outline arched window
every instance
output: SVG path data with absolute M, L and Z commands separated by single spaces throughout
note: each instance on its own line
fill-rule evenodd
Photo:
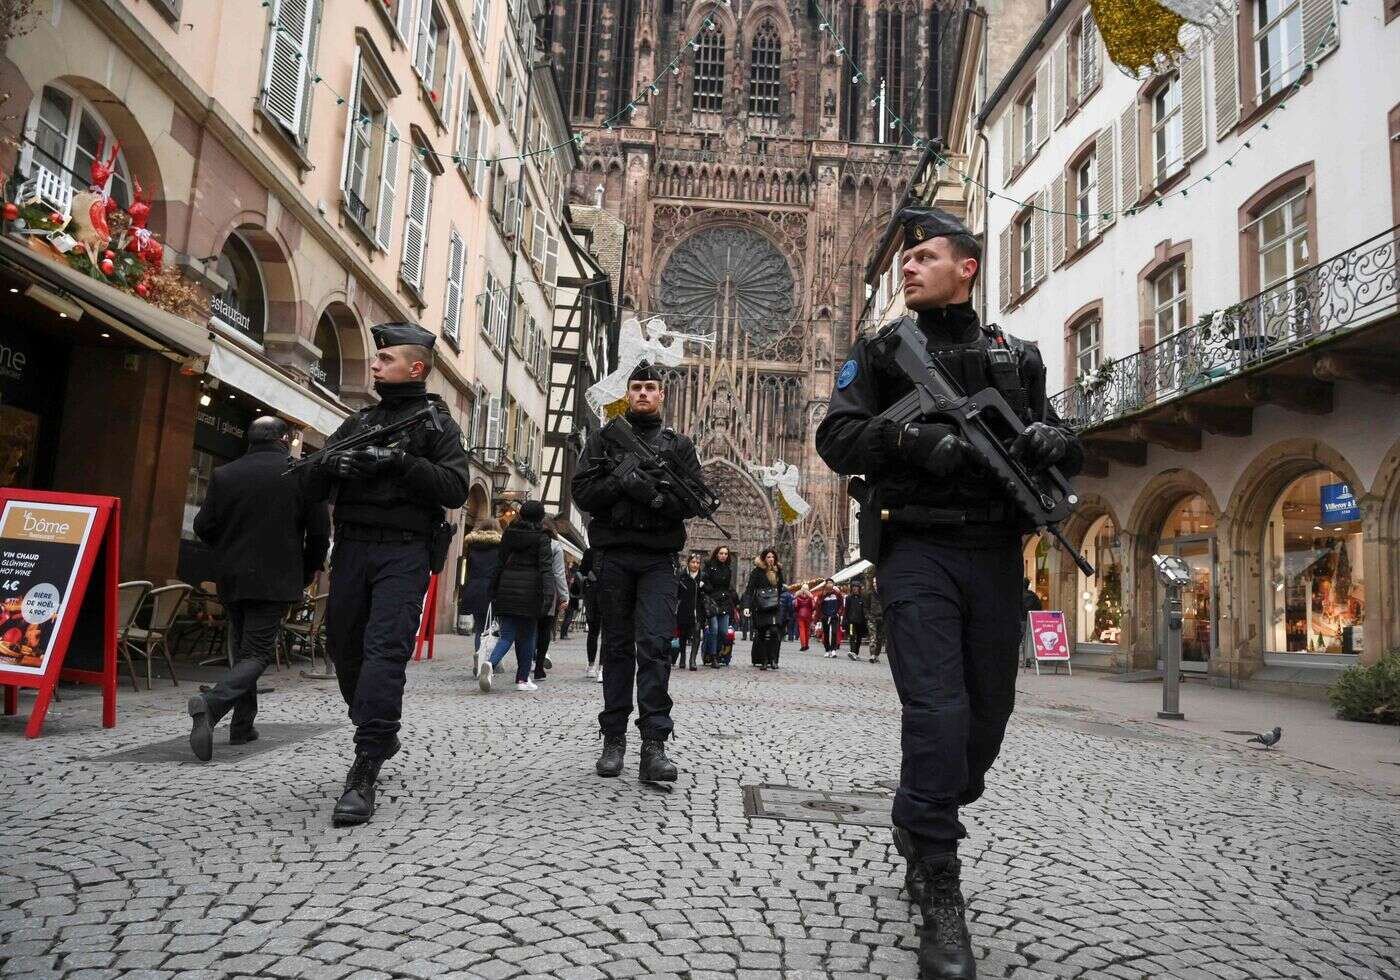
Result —
M 219 257 L 217 273 L 228 284 L 224 291 L 211 299 L 211 319 L 260 343 L 263 339 L 266 314 L 266 302 L 264 286 L 258 263 L 249 244 L 235 231 L 228 236 Z
M 914 50 L 909 41 L 909 27 L 914 18 L 901 2 L 891 2 L 881 7 L 876 14 L 876 30 L 875 95 L 883 100 L 877 107 L 877 129 L 875 143 L 901 143 L 910 140 L 909 133 L 895 122 L 896 117 L 917 125 L 917 121 L 911 119 L 912 93 L 906 92 Z
M 91 182 L 91 164 L 102 146 L 104 161 L 109 158 L 117 139 L 92 104 L 67 88 L 47 84 L 32 104 L 26 130 L 33 142 L 21 152 L 20 172 L 28 177 L 36 164 L 56 174 L 67 176 L 75 188 L 86 188 Z M 118 153 L 110 193 L 122 208 L 131 204 L 129 177 L 124 155 Z
M 692 104 L 693 111 L 703 113 L 721 113 L 723 108 L 726 44 L 724 33 L 716 27 L 702 32 L 698 40 L 694 58 L 695 70 Z
M 754 37 L 751 52 L 748 110 L 751 117 L 777 118 L 780 109 L 782 44 L 778 31 L 771 20 L 766 20 L 759 28 Z
M 1078 622 L 1077 639 L 1082 643 L 1119 644 L 1123 607 L 1121 555 L 1118 530 L 1109 516 L 1104 515 L 1093 524 L 1086 535 L 1083 547 L 1096 573 L 1092 578 L 1079 573 L 1080 596 L 1082 607 L 1077 618 Z
M 636 34 L 639 0 L 621 0 L 616 18 L 613 45 L 616 68 L 614 74 L 613 112 L 621 112 L 638 93 L 633 92 L 637 51 Z
M 1037 534 L 1028 540 L 1023 549 L 1023 566 L 1024 576 L 1029 582 L 1029 588 L 1039 597 L 1042 609 L 1050 609 L 1050 576 L 1048 559 L 1050 544 L 1049 535 Z
M 1318 469 L 1291 482 L 1280 495 L 1272 509 L 1265 534 L 1264 550 L 1267 560 L 1263 576 L 1266 653 L 1352 654 L 1361 652 L 1361 631 L 1365 610 L 1364 570 L 1361 513 L 1353 489 L 1339 473 Z
M 1214 650 L 1218 601 L 1215 541 L 1216 519 L 1205 499 L 1198 495 L 1190 495 L 1177 502 L 1164 523 L 1155 553 L 1173 555 L 1183 558 L 1191 570 L 1191 581 L 1182 588 L 1182 665 L 1185 670 L 1205 671 Z M 1158 627 L 1157 637 L 1164 637 L 1167 630 Z M 1156 600 L 1155 607 L 1160 610 L 1162 603 Z
M 844 93 L 841 111 L 841 136 L 843 140 L 854 141 L 860 138 L 860 107 L 865 104 L 862 98 L 863 91 L 861 78 L 852 71 L 844 76 Z M 846 51 L 852 62 L 858 65 L 864 65 L 865 24 L 864 20 L 865 12 L 862 4 L 851 3 L 846 10 L 842 34 Z
M 323 387 L 337 395 L 340 391 L 342 376 L 342 362 L 340 345 L 336 325 L 329 311 L 323 313 L 318 322 L 314 339 L 314 344 L 321 352 L 318 363 L 311 368 L 312 378 Z
M 577 118 L 590 119 L 595 116 L 597 107 L 598 53 L 601 46 L 601 13 L 603 0 L 580 0 L 575 4 L 572 44 L 572 60 L 569 82 L 571 115 Z

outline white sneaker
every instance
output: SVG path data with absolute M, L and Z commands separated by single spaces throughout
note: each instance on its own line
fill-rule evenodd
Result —
M 595 677 L 596 670 L 595 665 L 589 664 L 586 669 L 586 677 L 591 678 Z
M 490 693 L 492 686 L 492 676 L 493 670 L 489 660 L 483 658 L 477 670 L 477 677 L 480 691 L 484 693 Z
M 516 687 L 517 691 L 526 692 L 533 692 L 539 690 L 538 685 L 528 680 L 523 682 L 517 682 Z

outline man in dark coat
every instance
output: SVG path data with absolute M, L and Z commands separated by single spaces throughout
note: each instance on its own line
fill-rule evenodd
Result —
M 672 659 L 673 667 L 678 663 L 686 668 L 686 651 L 689 650 L 688 669 L 694 671 L 698 669 L 697 662 L 701 636 L 701 621 L 704 615 L 699 587 L 701 563 L 699 556 L 691 554 L 686 567 L 678 573 L 677 633 L 679 642 Z
M 867 636 L 868 628 L 866 601 L 859 581 L 851 582 L 849 594 L 845 598 L 843 617 L 843 626 L 851 644 L 847 659 L 855 660 L 859 658 L 861 641 Z
M 434 335 L 414 323 L 387 323 L 371 328 L 377 349 L 371 367 L 379 403 L 354 414 L 328 439 L 327 452 L 314 469 L 323 499 L 334 493 L 335 550 L 332 560 L 327 635 L 341 690 L 355 728 L 355 759 L 332 817 L 336 825 L 363 824 L 373 816 L 376 780 L 383 762 L 398 752 L 403 689 L 429 579 L 434 541 L 447 532 L 444 508 L 461 507 L 468 494 L 468 464 L 461 433 L 441 397 L 427 393 L 425 379 L 432 368 Z M 399 433 L 390 443 L 337 452 L 334 446 L 368 428 L 393 424 L 430 405 L 437 405 L 438 430 L 423 425 Z
M 631 454 L 617 443 L 613 427 L 630 426 L 636 436 L 698 484 L 702 483 L 698 458 L 692 440 L 664 426 L 661 412 L 665 397 L 661 373 L 644 360 L 629 374 L 626 412 L 588 439 L 571 485 L 575 503 L 590 516 L 587 536 L 597 555 L 598 591 L 604 619 L 602 660 L 605 708 L 598 718 L 605 745 L 595 768 L 599 776 L 617 776 L 622 769 L 628 718 L 632 712 L 634 674 L 642 748 L 639 775 L 642 781 L 674 782 L 678 771 L 663 749 L 672 731 L 669 646 L 676 627 L 676 557 L 686 541 L 685 519 L 698 515 L 670 487 L 661 471 L 639 466 L 616 474 Z
M 894 360 L 901 337 L 891 325 L 857 340 L 837 377 L 828 410 L 816 434 L 817 451 L 836 473 L 864 475 L 870 490 L 861 506 L 879 513 L 883 537 L 874 555 L 894 680 L 902 705 L 902 768 L 893 811 L 896 846 L 909 862 L 907 882 L 919 898 L 923 919 L 919 959 L 922 977 L 963 979 L 976 976 L 960 881 L 957 842 L 966 835 L 958 810 L 983 795 L 986 774 L 997 756 L 1013 706 L 1021 629 L 1021 534 L 1034 529 L 977 452 L 948 420 L 933 414 L 901 425 L 883 413 L 914 388 Z M 958 220 L 937 209 L 913 208 L 902 211 L 904 299 L 927 349 L 967 395 L 994 387 L 1027 427 L 1008 449 L 1032 472 L 1054 465 L 1069 477 L 1082 466 L 1082 449 L 1047 403 L 1044 365 L 1036 348 L 981 325 L 969 299 L 982 254 L 977 240 Z
M 231 710 L 230 745 L 256 740 L 257 682 L 272 660 L 280 622 L 323 565 L 329 542 L 329 516 L 325 504 L 311 499 L 299 474 L 283 475 L 289 463 L 289 426 L 281 419 L 263 416 L 253 421 L 248 428 L 249 448 L 242 458 L 215 469 L 204 501 L 194 521 L 194 532 L 213 549 L 217 590 L 228 616 L 236 662 L 210 691 L 190 698 L 187 709 L 192 719 L 191 747 L 198 760 L 209 761 L 213 750 L 212 728 Z

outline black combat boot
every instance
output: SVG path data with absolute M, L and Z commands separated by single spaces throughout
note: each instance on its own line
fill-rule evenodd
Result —
M 358 753 L 347 775 L 344 792 L 337 802 L 333 812 L 333 825 L 337 827 L 367 823 L 373 816 L 375 808 L 375 785 L 383 760 L 372 757 L 364 753 Z
M 677 766 L 666 757 L 664 750 L 664 741 L 647 739 L 642 744 L 639 771 L 639 780 L 643 782 L 674 782 L 678 775 Z
M 965 902 L 960 889 L 960 864 L 954 853 L 921 858 L 919 862 L 924 880 L 923 894 L 920 903 L 923 922 L 920 935 L 919 963 L 921 980 L 976 980 L 976 966 L 965 918 Z
M 626 736 L 622 734 L 604 734 L 603 750 L 595 766 L 596 774 L 602 777 L 615 777 L 621 774 L 626 745 Z
M 906 830 L 895 826 L 892 830 L 894 843 L 897 851 L 906 862 L 905 889 L 908 900 L 916 904 L 922 901 L 924 890 L 924 875 L 912 839 Z

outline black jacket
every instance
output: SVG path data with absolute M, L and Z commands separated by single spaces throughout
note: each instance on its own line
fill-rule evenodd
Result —
M 737 602 L 734 566 L 735 562 L 732 553 L 728 563 L 722 563 L 713 558 L 706 559 L 700 574 L 700 590 L 703 597 L 712 607 L 714 615 L 728 615 Z
M 459 596 L 458 605 L 459 614 L 484 615 L 490 600 L 491 584 L 500 565 L 501 534 L 489 531 L 473 531 L 464 538 L 467 580 Z
M 539 618 L 549 609 L 553 594 L 552 553 L 549 536 L 540 525 L 518 518 L 502 533 L 500 549 L 501 562 L 491 588 L 493 614 Z
M 401 529 L 428 535 L 444 517 L 444 508 L 458 508 L 465 502 L 469 487 L 468 463 L 461 432 L 439 396 L 415 391 L 409 394 L 385 394 L 377 405 L 361 410 L 346 420 L 327 441 L 328 448 L 371 426 L 391 424 L 424 407 L 430 399 L 439 402 L 444 429 L 437 433 L 424 426 L 400 434 L 393 444 L 407 452 L 405 466 L 400 473 L 378 475 L 370 479 L 341 481 L 334 508 L 334 523 Z M 324 467 L 318 467 L 314 482 L 321 499 L 327 499 L 336 480 Z
M 785 587 L 781 568 L 778 569 L 778 579 L 777 586 L 779 590 L 778 601 L 771 610 L 759 610 L 757 603 L 757 594 L 760 589 L 772 587 L 764 568 L 756 565 L 749 575 L 741 603 L 742 609 L 750 610 L 752 627 L 759 628 L 774 626 L 779 623 L 781 615 L 781 592 Z
M 844 625 L 865 625 L 867 621 L 866 599 L 864 594 L 856 594 L 852 592 L 845 597 L 843 620 Z
M 688 635 L 705 619 L 701 601 L 699 587 L 699 575 L 692 577 L 684 566 L 677 576 L 678 588 L 677 624 L 683 635 Z
M 988 545 L 1018 542 L 1021 533 L 1035 529 L 1019 513 L 996 479 L 980 467 L 969 467 L 951 477 L 937 477 L 905 458 L 896 446 L 900 430 L 892 420 L 878 416 L 912 389 L 912 384 L 894 365 L 888 351 L 893 341 L 891 323 L 872 336 L 858 338 L 832 392 L 827 413 L 815 434 L 818 453 L 831 469 L 840 474 L 864 474 L 877 497 L 873 505 L 881 508 L 917 504 L 934 508 L 987 510 L 988 505 L 1000 504 L 1006 518 L 994 523 L 978 523 L 937 529 L 937 539 L 950 543 Z M 985 355 L 990 340 L 969 303 L 919 313 L 917 323 L 932 349 L 967 394 L 994 386 Z M 1037 346 L 1013 340 L 1011 346 L 1018 354 L 1018 372 L 1026 400 L 1026 421 L 1039 421 L 1058 427 L 1070 440 L 1069 452 L 1057 466 L 1066 477 L 1076 475 L 1083 466 L 1083 451 L 1077 438 L 1059 419 L 1047 401 L 1045 367 Z
M 329 543 L 329 519 L 326 504 L 312 499 L 307 493 L 303 474 L 282 475 L 291 459 L 283 446 L 273 443 L 253 445 L 243 457 L 215 469 L 204 502 L 194 520 L 194 532 L 213 549 L 218 591 L 222 601 L 257 600 L 295 602 L 314 575 L 323 565 Z
M 571 483 L 573 498 L 578 507 L 589 514 L 588 533 L 590 545 L 595 548 L 624 547 L 656 552 L 677 552 L 684 546 L 686 535 L 684 520 L 696 516 L 673 494 L 663 493 L 664 504 L 660 510 L 651 510 L 626 495 L 614 471 L 627 454 L 613 440 L 607 426 L 588 438 Z M 665 452 L 698 483 L 702 480 L 700 464 L 692 440 L 662 425 L 660 415 L 638 416 L 628 413 L 626 418 L 641 439 L 658 452 Z

